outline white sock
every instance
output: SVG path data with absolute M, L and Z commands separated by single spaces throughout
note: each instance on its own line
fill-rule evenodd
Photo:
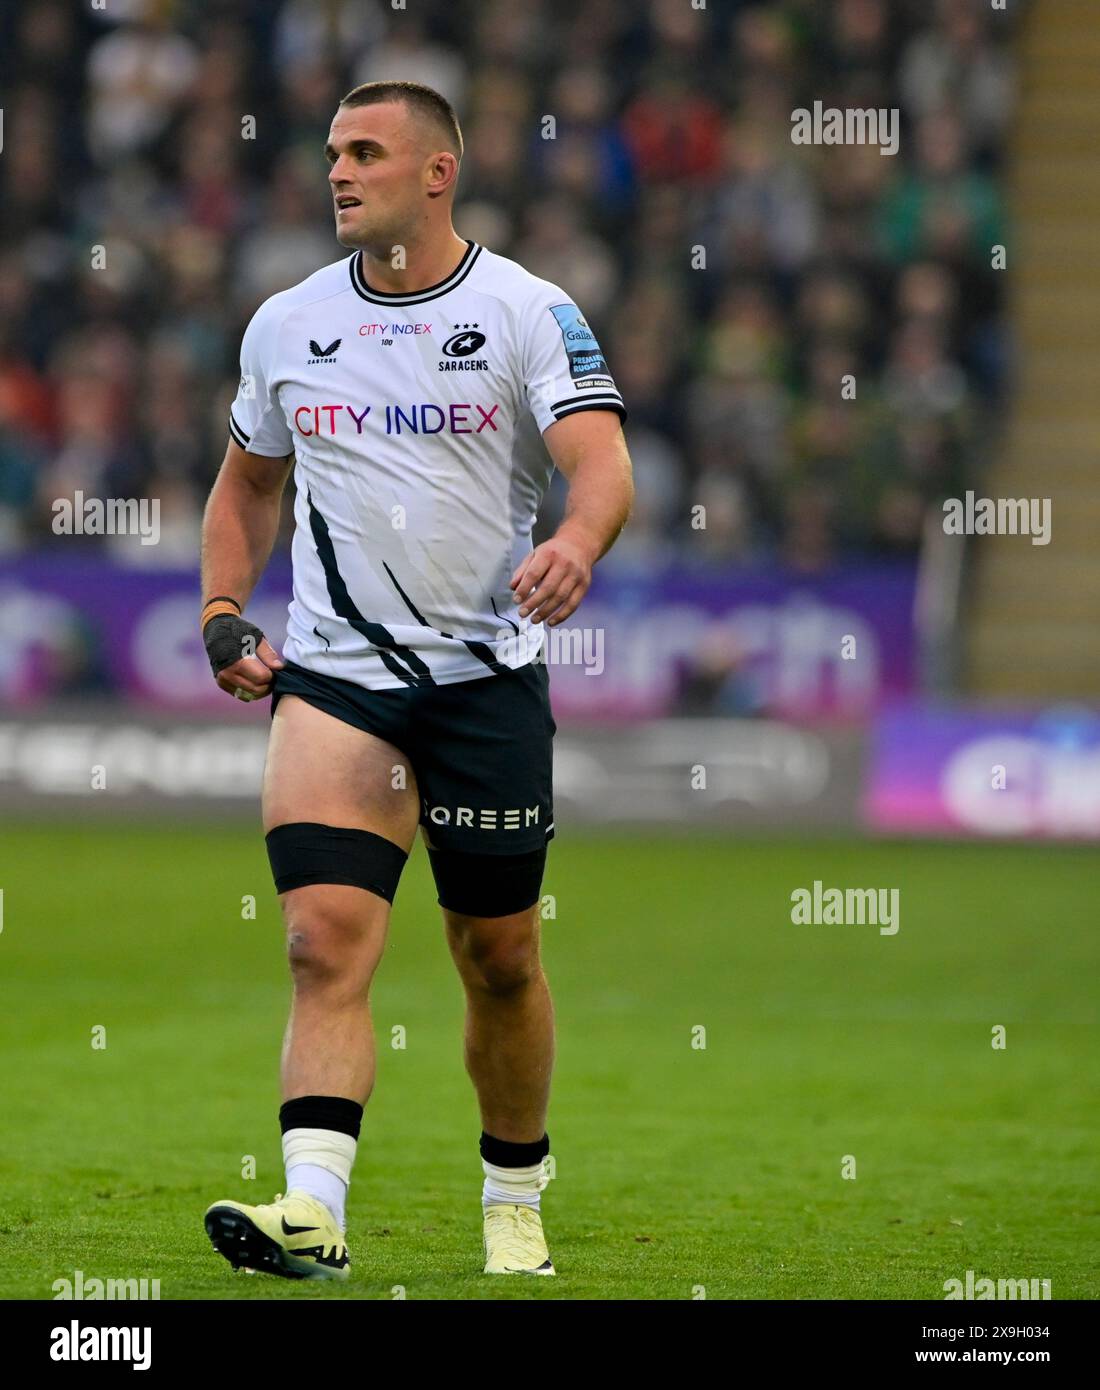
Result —
M 286 1190 L 305 1191 L 320 1200 L 332 1213 L 342 1233 L 346 1229 L 345 1206 L 348 1185 L 337 1175 L 329 1170 L 314 1164 L 288 1164 L 286 1174 Z
M 550 1180 L 546 1174 L 544 1161 L 528 1167 L 512 1168 L 500 1168 L 483 1159 L 482 1164 L 485 1175 L 482 1198 L 482 1208 L 497 1204 L 517 1204 L 530 1206 L 539 1211 L 541 1192 Z
M 283 1157 L 286 1168 L 286 1190 L 304 1191 L 322 1202 L 329 1209 L 342 1232 L 346 1229 L 345 1203 L 358 1142 L 349 1135 L 326 1129 L 297 1128 L 287 1131 L 282 1138 Z

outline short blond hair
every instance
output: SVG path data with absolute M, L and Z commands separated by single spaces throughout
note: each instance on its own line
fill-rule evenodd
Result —
M 340 107 L 360 107 L 394 101 L 402 102 L 418 115 L 431 120 L 446 138 L 448 146 L 460 161 L 463 154 L 463 139 L 457 116 L 450 102 L 434 89 L 415 81 L 396 80 L 368 82 L 354 88 L 341 99 Z

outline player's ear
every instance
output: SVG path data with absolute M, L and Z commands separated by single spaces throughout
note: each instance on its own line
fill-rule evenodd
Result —
M 427 191 L 434 196 L 438 196 L 452 187 L 457 177 L 458 169 L 458 161 L 454 154 L 449 151 L 441 151 L 432 155 L 427 165 Z

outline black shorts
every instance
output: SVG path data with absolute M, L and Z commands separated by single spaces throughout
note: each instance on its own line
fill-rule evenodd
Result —
M 316 673 L 288 661 L 283 669 L 274 673 L 271 702 L 272 715 L 281 696 L 293 693 L 318 708 L 397 747 L 406 755 L 416 778 L 421 801 L 421 822 L 428 847 L 482 854 L 523 854 L 543 847 L 553 835 L 552 782 L 552 738 L 557 729 L 550 707 L 548 670 L 542 661 L 465 682 L 371 691 L 344 679 Z

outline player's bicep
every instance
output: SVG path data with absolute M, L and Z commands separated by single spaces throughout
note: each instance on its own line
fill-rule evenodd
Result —
M 630 473 L 630 462 L 619 414 L 611 409 L 586 409 L 568 415 L 550 424 L 543 432 L 543 438 L 555 467 L 571 482 L 583 460 L 602 460 L 612 471 Z
M 222 466 L 222 476 L 245 483 L 257 493 L 275 496 L 282 494 L 293 463 L 293 454 L 280 458 L 250 453 L 230 438 Z

